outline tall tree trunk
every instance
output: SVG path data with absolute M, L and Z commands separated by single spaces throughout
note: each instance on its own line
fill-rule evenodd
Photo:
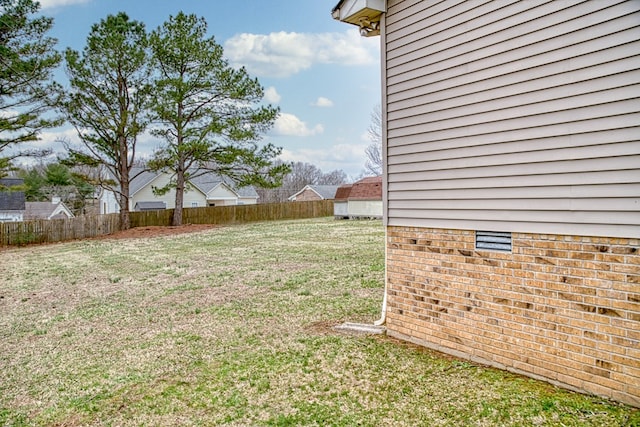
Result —
M 121 229 L 124 230 L 131 228 L 130 218 L 129 201 L 129 195 L 130 191 L 129 184 L 129 171 L 126 165 L 121 165 L 121 171 L 120 169 L 121 178 L 120 211 L 120 219 Z
M 126 230 L 131 228 L 129 205 L 128 207 L 129 202 L 128 198 L 122 193 L 120 196 L 120 207 L 121 205 L 120 214 L 120 218 L 121 230 Z M 128 183 L 127 186 L 128 188 Z
M 173 227 L 182 225 L 183 215 L 183 206 L 185 183 L 185 162 L 183 150 L 182 150 L 184 141 L 183 138 L 183 117 L 184 107 L 181 101 L 177 106 L 177 116 L 179 125 L 176 128 L 176 141 L 178 157 L 177 159 L 176 176 L 176 186 L 175 207 L 172 222 Z
M 126 230 L 131 227 L 129 209 L 129 174 L 128 147 L 127 138 L 125 134 L 125 129 L 127 126 L 127 88 L 123 79 L 121 67 L 118 68 L 119 115 L 121 119 L 119 124 L 117 141 L 118 145 L 117 149 L 119 160 L 118 166 L 120 175 L 121 197 L 121 205 L 120 213 L 121 229 Z
M 185 184 L 185 180 L 184 171 L 181 167 L 176 172 L 176 188 L 175 207 L 172 219 L 172 226 L 178 226 L 182 225 L 183 217 L 183 205 Z

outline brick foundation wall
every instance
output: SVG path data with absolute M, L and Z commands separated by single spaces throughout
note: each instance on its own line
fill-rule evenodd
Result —
M 627 239 L 512 233 L 512 253 L 475 250 L 475 231 L 433 229 L 389 226 L 387 230 L 387 327 L 389 335 L 417 343 L 440 351 L 548 381 L 572 389 L 607 397 L 640 407 L 640 248 L 638 239 Z

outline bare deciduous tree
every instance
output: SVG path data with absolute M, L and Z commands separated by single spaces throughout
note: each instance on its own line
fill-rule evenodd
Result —
M 346 182 L 348 178 L 346 174 L 343 170 L 335 170 L 325 173 L 315 165 L 304 162 L 296 162 L 291 164 L 291 172 L 286 175 L 283 179 L 281 187 L 272 189 L 257 189 L 260 203 L 277 203 L 287 201 L 289 197 L 308 185 L 340 185 Z
M 377 105 L 372 112 L 370 125 L 368 129 L 368 134 L 371 144 L 364 150 L 367 157 L 365 164 L 365 173 L 373 176 L 381 175 L 383 170 L 382 136 L 382 119 L 381 106 Z

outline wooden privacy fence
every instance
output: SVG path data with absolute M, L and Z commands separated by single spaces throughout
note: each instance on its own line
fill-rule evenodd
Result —
M 333 215 L 333 200 L 321 200 L 308 202 L 290 202 L 270 204 L 241 205 L 212 207 L 187 208 L 183 209 L 183 224 L 228 224 L 285 219 L 298 219 Z M 132 227 L 153 226 L 170 226 L 174 209 L 154 211 L 136 212 L 131 212 L 131 221 Z
M 75 218 L 48 220 L 38 220 L 22 222 L 0 222 L 0 246 L 23 245 L 34 243 L 48 243 L 87 238 L 110 234 L 120 230 L 119 214 L 80 216 Z
M 0 246 L 23 245 L 34 243 L 47 243 L 94 237 L 111 234 L 120 231 L 119 214 L 106 214 L 108 215 L 84 216 L 67 219 L 45 220 L 0 223 Z M 283 203 L 193 208 L 185 208 L 183 212 L 183 224 L 233 224 L 250 222 L 289 219 L 298 219 L 329 216 L 333 216 L 333 200 L 328 200 L 303 202 L 287 202 Z M 158 226 L 170 226 L 173 209 L 159 211 L 131 212 L 131 227 Z

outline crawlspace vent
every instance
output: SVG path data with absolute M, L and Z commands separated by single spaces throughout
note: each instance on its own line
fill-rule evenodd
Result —
M 496 251 L 511 252 L 512 248 L 512 241 L 511 232 L 480 231 L 476 231 L 476 249 L 481 250 L 491 250 Z

